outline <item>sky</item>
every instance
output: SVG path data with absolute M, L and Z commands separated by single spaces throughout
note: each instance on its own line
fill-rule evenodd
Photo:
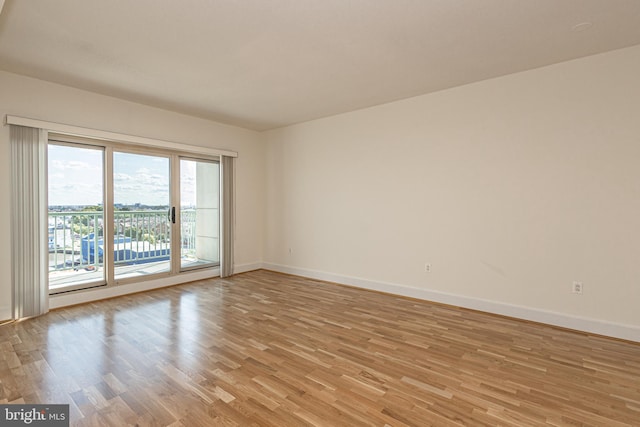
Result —
M 49 187 L 49 206 L 68 205 L 94 205 L 103 204 L 103 150 L 50 144 L 48 149 Z M 127 205 L 136 204 L 169 206 L 169 158 L 118 152 L 114 152 L 114 203 Z M 195 206 L 195 161 L 181 161 L 181 206 Z
M 122 204 L 127 205 L 136 204 L 170 206 L 169 193 L 169 159 L 165 157 L 150 156 L 135 154 L 114 152 L 114 204 Z

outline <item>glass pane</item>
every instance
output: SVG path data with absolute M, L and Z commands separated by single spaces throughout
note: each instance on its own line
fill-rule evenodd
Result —
M 181 269 L 209 266 L 219 264 L 219 163 L 184 159 L 180 160 L 180 192 L 181 262 Z
M 103 237 L 103 150 L 99 149 L 49 144 L 48 149 L 48 213 L 49 285 L 50 291 L 59 291 L 69 287 L 92 282 L 104 282 L 105 276 L 102 257 L 93 250 L 97 241 Z
M 166 272 L 170 270 L 170 260 L 171 230 L 169 218 L 170 196 L 169 175 L 170 167 L 168 158 L 119 152 L 114 152 L 113 164 L 114 224 L 114 259 L 115 279 Z

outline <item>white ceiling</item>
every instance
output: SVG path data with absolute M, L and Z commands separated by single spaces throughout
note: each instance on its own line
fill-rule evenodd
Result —
M 0 69 L 163 108 L 258 130 L 273 128 L 362 108 L 632 45 L 640 44 L 640 0 L 107 0 L 6 0 L 0 16 Z M 593 24 L 585 31 L 571 30 L 575 25 L 585 22 Z

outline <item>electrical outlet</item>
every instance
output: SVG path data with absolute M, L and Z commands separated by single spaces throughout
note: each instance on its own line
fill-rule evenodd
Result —
M 430 273 L 432 267 L 430 263 L 425 263 L 424 270 L 426 273 Z
M 577 294 L 582 294 L 583 292 L 583 286 L 582 282 L 576 281 L 574 281 L 572 285 L 572 293 Z

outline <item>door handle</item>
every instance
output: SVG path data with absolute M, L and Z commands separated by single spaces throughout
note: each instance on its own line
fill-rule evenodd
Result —
M 171 210 L 171 221 L 174 225 L 176 222 L 176 220 L 175 207 L 172 207 Z

